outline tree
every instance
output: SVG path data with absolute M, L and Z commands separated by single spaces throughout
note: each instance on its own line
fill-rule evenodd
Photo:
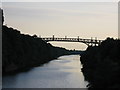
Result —
M 2 26 L 4 22 L 3 10 L 0 8 L 0 13 L 2 17 L 0 17 L 2 20 Z

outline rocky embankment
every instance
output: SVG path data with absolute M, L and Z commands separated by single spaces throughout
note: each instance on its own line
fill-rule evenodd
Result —
M 101 43 L 101 45 L 92 47 L 88 47 L 85 53 L 81 55 L 81 58 L 80 59 L 83 66 L 82 71 L 85 77 L 85 81 L 86 79 L 89 83 L 88 87 L 90 88 L 88 89 L 99 88 L 116 88 L 120 89 L 120 79 L 119 81 L 120 73 L 120 40 L 115 40 L 111 38 L 107 38 L 106 40 Z
M 29 35 L 21 34 L 20 31 L 17 30 L 10 27 L 10 28 L 6 26 L 3 25 L 2 28 L 2 73 L 3 75 L 10 74 L 16 72 L 23 71 L 31 68 L 35 66 L 38 66 L 45 63 L 49 62 L 51 60 L 63 55 L 69 54 L 69 51 L 63 48 L 57 47 L 52 46 L 51 44 L 47 43 L 40 38 L 39 38 L 35 35 L 31 36 Z M 2 18 L 2 23 L 4 22 L 4 18 Z

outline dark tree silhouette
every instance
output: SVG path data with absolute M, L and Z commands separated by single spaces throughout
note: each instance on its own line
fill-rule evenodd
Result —
M 107 38 L 106 40 L 101 43 L 101 45 L 94 47 L 88 47 L 88 48 L 85 53 L 81 55 L 81 62 L 83 65 L 82 71 L 85 77 L 85 81 L 86 79 L 89 83 L 89 89 L 94 88 L 116 88 L 120 89 L 120 78 L 119 80 L 120 74 L 120 40 L 115 40 L 112 38 Z
M 35 35 L 32 36 L 28 35 L 21 34 L 20 31 L 17 30 L 12 28 L 8 28 L 8 27 L 3 25 L 2 28 L 2 69 L 3 75 L 8 74 L 9 74 L 20 71 L 32 68 L 32 67 L 41 65 L 42 64 L 49 62 L 49 61 L 54 59 L 60 56 L 64 55 L 69 54 L 69 51 L 64 48 L 55 47 L 48 43 L 47 43 L 40 38 L 39 38 Z M 4 21 L 4 16 L 2 19 L 2 24 Z M 3 16 L 3 13 L 2 14 Z
M 4 20 L 3 11 L 0 7 L 0 18 L 2 22 L 2 26 L 4 22 Z

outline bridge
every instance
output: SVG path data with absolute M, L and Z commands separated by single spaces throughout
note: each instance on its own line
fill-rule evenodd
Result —
M 67 36 L 63 37 L 65 38 L 60 38 L 54 37 L 54 34 L 52 37 L 48 37 L 42 38 L 41 39 L 47 42 L 52 41 L 56 41 L 69 42 L 80 42 L 86 44 L 88 46 L 96 46 L 100 45 L 103 40 L 97 40 L 97 38 L 93 39 L 94 38 L 89 39 L 85 39 L 79 38 L 79 36 L 76 38 L 67 38 Z

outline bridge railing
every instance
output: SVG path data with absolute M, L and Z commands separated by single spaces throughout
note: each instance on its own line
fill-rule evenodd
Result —
M 73 42 L 77 42 L 90 43 L 99 44 L 104 40 L 91 39 L 93 38 L 89 39 L 84 39 L 77 37 L 79 38 L 66 38 L 68 37 L 63 38 L 53 37 L 55 36 L 52 37 L 42 38 L 42 40 L 49 41 L 66 41 Z

